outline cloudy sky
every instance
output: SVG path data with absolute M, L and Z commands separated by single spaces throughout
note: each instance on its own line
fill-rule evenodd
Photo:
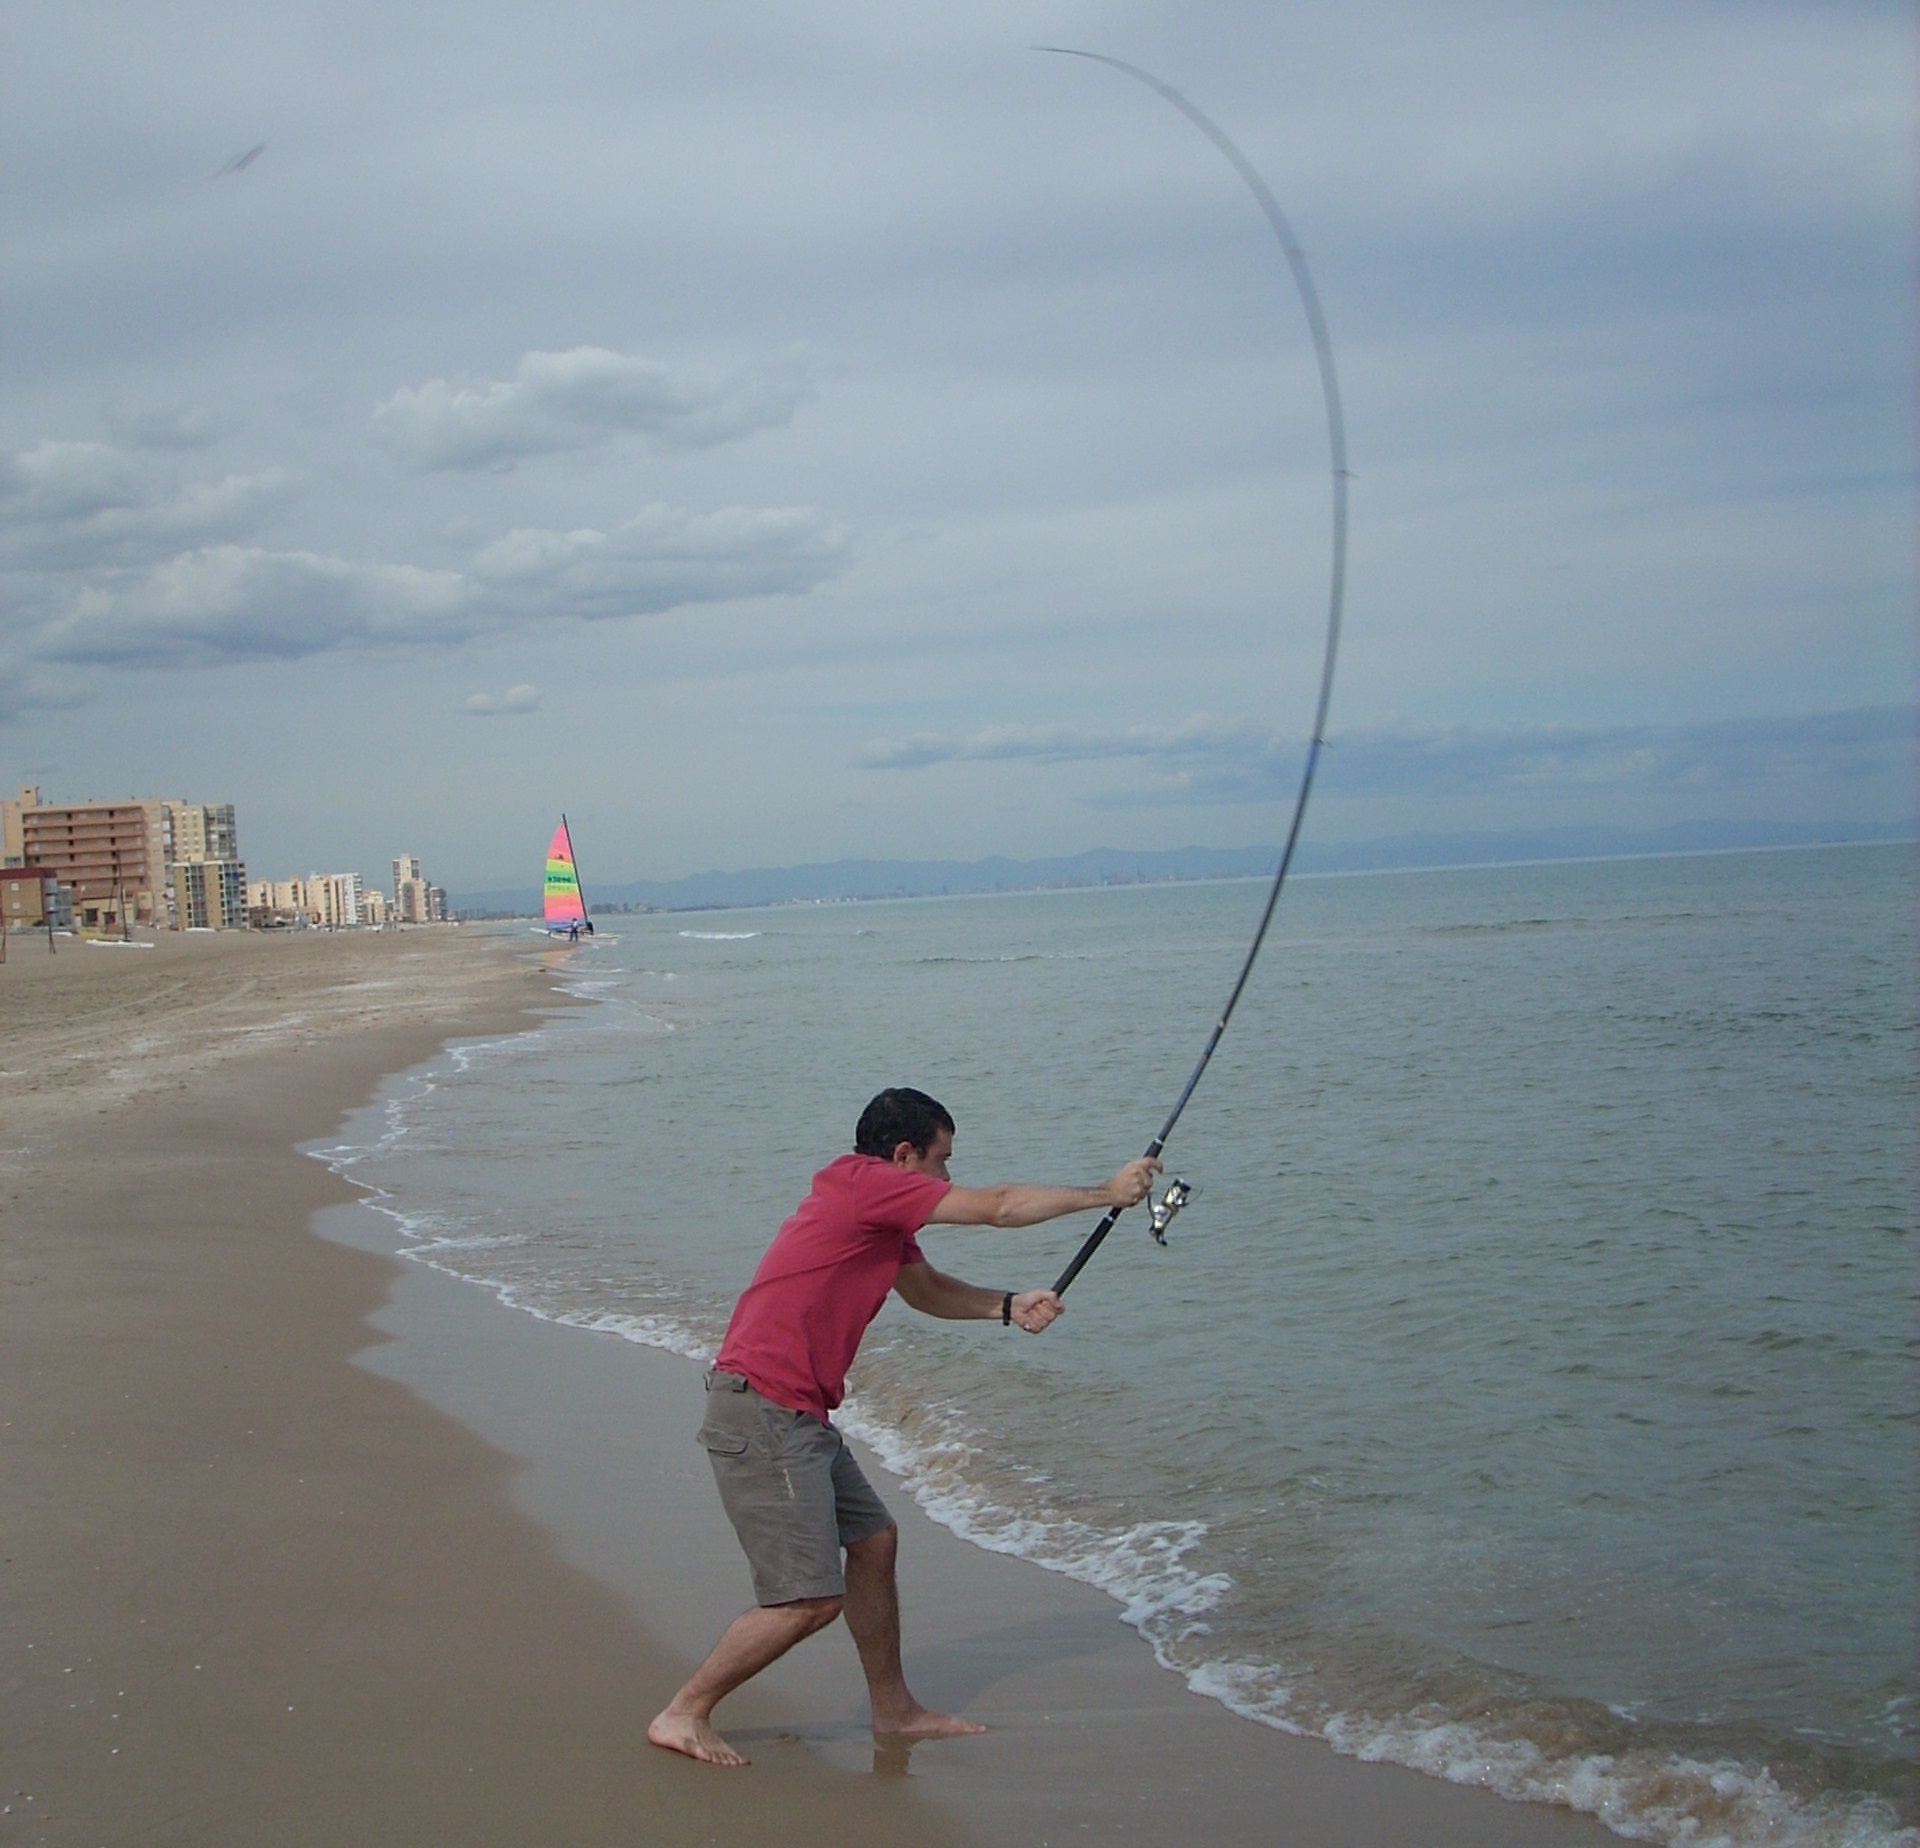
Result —
M 1913 813 L 1913 41 L 1906 5 L 1695 0 L 1295 6 L 1270 0 L 566 4 L 5 0 L 0 148 L 0 778 L 59 798 L 158 793 L 234 802 L 254 873 L 361 868 L 410 850 L 455 889 L 529 878 L 561 807 L 602 880 L 842 857 L 1021 855 L 1277 840 L 1312 715 L 1328 570 L 1328 446 L 1309 340 L 1278 249 L 1232 169 L 1163 101 L 1115 72 L 1030 47 L 1080 45 L 1148 66 L 1214 117 L 1268 178 L 1312 261 L 1342 373 L 1354 475 L 1348 628 L 1314 833 L 1329 841 L 1433 830 L 1714 819 L 1885 822 Z

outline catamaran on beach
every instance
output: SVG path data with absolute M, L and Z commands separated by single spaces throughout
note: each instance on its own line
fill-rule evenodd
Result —
M 564 813 L 548 847 L 545 873 L 543 923 L 547 935 L 565 935 L 568 940 L 577 942 L 582 934 L 593 935 L 594 926 L 586 908 L 567 820 Z

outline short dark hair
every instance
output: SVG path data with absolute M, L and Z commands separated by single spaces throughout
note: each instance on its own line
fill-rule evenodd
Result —
M 952 1134 L 956 1126 L 952 1117 L 940 1102 L 916 1089 L 901 1087 L 882 1090 L 866 1106 L 856 1126 L 855 1152 L 890 1159 L 901 1141 L 909 1143 L 918 1154 L 924 1154 L 942 1129 Z

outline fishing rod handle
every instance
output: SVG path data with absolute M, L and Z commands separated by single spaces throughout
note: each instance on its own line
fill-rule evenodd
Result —
M 1052 1287 L 1056 1295 L 1063 1295 L 1117 1222 L 1123 1209 L 1116 1206 L 1109 1210 L 1083 1244 Z

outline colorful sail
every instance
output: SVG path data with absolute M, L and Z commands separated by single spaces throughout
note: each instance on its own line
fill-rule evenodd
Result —
M 544 922 L 548 931 L 574 934 L 582 930 L 591 933 L 593 927 L 587 914 L 567 823 L 563 816 L 549 846 L 546 864 L 544 899 Z

